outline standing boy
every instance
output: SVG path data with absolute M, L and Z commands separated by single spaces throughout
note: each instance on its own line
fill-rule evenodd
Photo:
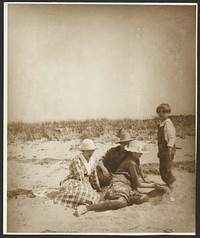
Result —
M 171 120 L 168 118 L 171 111 L 169 104 L 163 103 L 157 107 L 156 111 L 158 115 L 161 120 L 161 122 L 158 127 L 158 157 L 160 162 L 159 165 L 160 174 L 162 179 L 170 189 L 172 191 L 174 187 L 174 185 L 173 185 L 176 180 L 172 172 L 172 165 L 174 157 L 176 150 L 175 142 L 176 138 L 176 135 L 175 128 Z

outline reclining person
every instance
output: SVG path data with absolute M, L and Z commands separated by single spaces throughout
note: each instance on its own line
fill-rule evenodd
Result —
M 158 185 L 154 183 L 147 181 L 144 177 L 141 171 L 140 164 L 140 158 L 142 154 L 146 153 L 144 145 L 141 141 L 135 140 L 130 142 L 129 146 L 125 146 L 126 151 L 129 152 L 127 156 L 113 175 L 111 181 L 110 185 L 104 195 L 105 201 L 100 202 L 96 204 L 88 205 L 82 205 L 78 206 L 75 215 L 79 216 L 86 213 L 90 211 L 97 211 L 114 210 L 125 207 L 129 205 L 136 204 L 140 204 L 144 202 L 148 202 L 149 198 L 147 194 L 143 194 L 139 193 L 138 188 L 149 188 L 160 189 Z M 164 193 L 159 195 L 164 195 L 165 191 L 162 192 Z

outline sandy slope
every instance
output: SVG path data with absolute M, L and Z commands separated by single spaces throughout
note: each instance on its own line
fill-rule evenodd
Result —
M 121 233 L 149 233 L 154 232 L 158 233 L 179 232 L 195 232 L 195 173 L 190 173 L 185 170 L 173 170 L 177 180 L 177 185 L 174 193 L 175 201 L 171 202 L 167 196 L 160 199 L 151 199 L 150 203 L 146 203 L 141 205 L 135 205 L 115 211 L 95 212 L 91 212 L 78 218 L 73 215 L 74 210 L 66 208 L 60 205 L 56 205 L 52 204 L 48 197 L 51 192 L 57 190 L 59 182 L 68 174 L 68 167 L 71 159 L 77 152 L 74 148 L 77 141 L 69 142 L 48 142 L 43 140 L 33 142 L 10 144 L 8 148 L 7 174 L 8 190 L 25 189 L 31 191 L 36 197 L 27 194 L 11 197 L 7 203 L 8 212 L 7 221 L 7 232 L 28 232 L 39 233 L 43 232 L 50 233 L 54 232 L 61 233 L 108 233 L 112 232 Z M 175 161 L 193 161 L 195 157 L 194 137 L 188 137 L 185 139 L 178 139 L 176 144 L 183 149 L 177 151 L 176 157 Z M 156 163 L 159 161 L 156 157 L 157 149 L 156 145 L 148 143 L 148 148 L 150 152 L 148 155 L 144 155 L 141 160 L 142 163 Z M 108 144 L 106 145 L 97 143 L 99 149 L 94 153 L 97 160 L 107 149 L 114 145 Z M 151 179 L 161 183 L 160 176 L 156 175 L 150 175 Z

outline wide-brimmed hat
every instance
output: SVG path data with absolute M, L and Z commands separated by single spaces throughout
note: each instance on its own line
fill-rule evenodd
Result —
M 144 154 L 145 153 L 149 153 L 146 148 L 144 142 L 138 140 L 134 140 L 130 142 L 129 145 L 125 146 L 125 150 L 132 152 L 140 153 Z
M 127 142 L 133 140 L 130 135 L 129 133 L 122 133 L 120 136 L 120 140 L 115 143 Z
M 80 147 L 79 145 L 78 148 L 79 150 L 86 151 L 93 150 L 97 149 L 93 141 L 89 139 L 84 139 L 81 143 Z

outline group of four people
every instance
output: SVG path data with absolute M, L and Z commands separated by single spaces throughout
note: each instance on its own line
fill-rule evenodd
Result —
M 89 211 L 96 211 L 113 210 L 128 206 L 126 205 L 139 204 L 149 201 L 148 193 L 144 194 L 140 193 L 139 188 L 151 188 L 155 189 L 163 194 L 167 191 L 161 186 L 148 180 L 143 173 L 140 166 L 140 158 L 144 153 L 148 153 L 143 142 L 138 140 L 133 140 L 128 133 L 121 133 L 120 138 L 117 142 L 119 145 L 108 150 L 104 156 L 99 161 L 95 161 L 92 155 L 96 149 L 96 147 L 93 141 L 89 139 L 84 139 L 79 147 L 80 152 L 72 161 L 69 168 L 69 174 L 61 183 L 60 192 L 54 199 L 54 203 L 58 203 L 76 209 L 75 215 L 79 216 Z M 172 173 L 172 163 L 175 152 L 175 129 L 171 121 L 168 117 L 171 110 L 168 104 L 162 104 L 157 107 L 157 112 L 162 122 L 160 124 L 158 130 L 158 157 L 160 161 L 159 171 L 163 180 L 170 189 L 173 189 L 173 184 L 176 179 Z M 106 189 L 104 195 L 104 199 L 102 202 L 98 192 L 103 191 Z

